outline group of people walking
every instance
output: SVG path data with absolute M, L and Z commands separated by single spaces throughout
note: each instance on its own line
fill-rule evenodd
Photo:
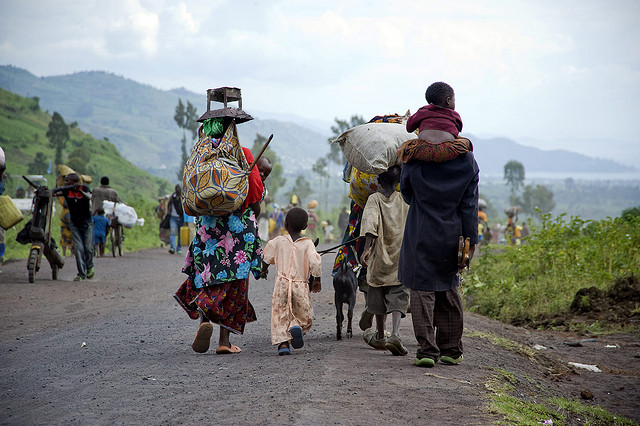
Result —
M 345 226 L 345 238 L 365 237 L 358 251 L 367 273 L 360 277 L 366 294 L 366 305 L 360 325 L 365 331 L 365 341 L 377 349 L 389 350 L 395 355 L 406 355 L 407 351 L 399 336 L 400 321 L 410 309 L 418 348 L 413 365 L 432 368 L 438 361 L 455 365 L 463 360 L 462 332 L 463 328 L 462 302 L 458 289 L 460 266 L 458 259 L 458 241 L 460 236 L 470 239 L 469 260 L 473 255 L 478 239 L 478 168 L 468 139 L 458 137 L 463 122 L 455 110 L 455 95 L 450 85 L 440 82 L 430 85 L 426 93 L 427 105 L 408 119 L 408 132 L 419 131 L 419 139 L 406 142 L 398 152 L 403 165 L 393 166 L 378 176 L 381 190 L 369 196 L 364 209 L 352 203 L 351 216 L 342 215 L 340 223 Z M 263 181 L 270 173 L 254 169 L 249 177 L 249 199 L 241 209 L 226 216 L 198 216 L 196 237 L 190 245 L 183 270 L 188 276 L 176 293 L 175 298 L 191 318 L 201 321 L 191 348 L 201 354 L 209 349 L 214 322 L 221 327 L 216 354 L 238 354 L 242 349 L 229 341 L 230 333 L 242 334 L 246 323 L 257 319 L 248 297 L 248 280 L 251 272 L 256 279 L 266 277 L 269 264 L 276 264 L 276 277 L 272 301 L 271 340 L 279 355 L 287 355 L 304 344 L 304 335 L 311 327 L 312 308 L 309 293 L 322 290 L 320 258 L 310 239 L 301 235 L 309 220 L 309 214 L 299 207 L 291 208 L 283 219 L 287 233 L 270 240 L 262 252 L 256 219 L 260 212 L 255 210 L 264 195 Z M 219 129 L 207 137 L 220 138 L 232 120 L 223 119 L 223 127 L 204 124 L 204 129 Z M 386 315 L 392 316 L 391 333 L 385 330 Z M 336 260 L 345 261 L 345 256 L 339 255 Z

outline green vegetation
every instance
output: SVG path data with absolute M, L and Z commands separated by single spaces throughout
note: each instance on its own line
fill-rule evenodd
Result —
M 180 98 L 178 104 L 175 109 L 174 119 L 176 123 L 183 131 L 183 136 L 181 142 L 181 162 L 178 164 L 186 164 L 188 157 L 186 131 L 189 130 L 192 136 L 192 142 L 197 139 L 198 135 L 199 122 L 197 122 L 198 117 L 196 107 L 189 101 L 187 101 L 186 109 L 185 106 Z M 179 181 L 182 181 L 184 170 L 182 167 L 178 167 L 177 177 Z
M 507 182 L 504 183 L 510 187 L 512 196 L 523 184 L 524 186 L 525 172 L 523 164 L 515 160 L 511 160 L 505 164 L 504 169 L 504 175 L 503 179 Z
M 465 272 L 463 290 L 469 310 L 509 323 L 525 321 L 533 323 L 547 316 L 568 311 L 577 291 L 585 287 L 593 286 L 604 291 L 610 290 L 616 279 L 639 275 L 640 269 L 640 215 L 634 215 L 632 208 L 623 218 L 607 219 L 599 221 L 586 221 L 574 216 L 567 222 L 563 214 L 555 218 L 548 214 L 540 216 L 542 222 L 539 226 L 531 224 L 532 232 L 520 246 L 492 246 L 482 247 L 478 257 L 474 257 L 471 272 Z
M 167 181 L 153 176 L 139 169 L 122 157 L 113 144 L 105 140 L 97 140 L 73 124 L 68 126 L 69 140 L 61 152 L 63 163 L 73 167 L 76 171 L 93 177 L 92 188 L 99 184 L 100 176 L 109 176 L 111 185 L 118 191 L 122 199 L 129 205 L 135 208 L 138 216 L 146 219 L 145 226 L 126 230 L 125 250 L 132 250 L 159 245 L 158 230 L 158 220 L 153 216 L 158 197 L 172 192 L 172 185 Z M 6 184 L 5 195 L 13 196 L 19 186 L 25 188 L 28 184 L 20 177 L 32 171 L 43 169 L 43 165 L 52 162 L 51 173 L 44 173 L 49 187 L 54 187 L 56 180 L 56 168 L 54 160 L 59 145 L 51 146 L 47 134 L 50 130 L 51 116 L 39 109 L 38 98 L 24 98 L 0 89 L 0 144 L 6 152 L 8 178 Z M 22 246 L 15 241 L 16 234 L 24 225 L 27 218 L 5 234 L 7 247 L 5 258 L 26 258 L 29 246 Z M 56 214 L 53 219 L 53 234 L 57 241 L 60 235 L 59 222 L 60 203 L 56 203 Z M 64 122 L 60 115 L 57 126 Z
M 283 173 L 284 169 L 282 165 L 280 157 L 272 149 L 270 145 L 264 151 L 262 156 L 270 161 L 272 165 L 272 170 L 268 178 L 264 183 L 272 200 L 276 195 L 281 187 L 285 184 L 287 179 L 283 177 Z M 251 150 L 254 160 L 260 153 L 266 143 L 268 138 L 257 132 Z
M 531 402 L 526 399 L 525 394 L 517 389 L 526 387 L 528 383 L 523 383 L 512 373 L 500 368 L 489 368 L 494 372 L 487 379 L 484 387 L 491 392 L 489 407 L 490 412 L 497 414 L 504 418 L 496 424 L 508 424 L 527 425 L 550 424 L 556 425 L 575 424 L 596 425 L 634 425 L 632 421 L 623 417 L 614 415 L 598 406 L 587 406 L 579 402 L 559 397 L 550 397 L 540 398 L 536 395 L 537 402 Z

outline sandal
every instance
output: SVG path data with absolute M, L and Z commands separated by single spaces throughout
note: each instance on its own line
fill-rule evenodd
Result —
M 278 355 L 280 356 L 287 355 L 291 355 L 291 351 L 289 347 L 288 342 L 285 347 L 283 342 L 278 348 Z
M 194 340 L 192 344 L 192 349 L 196 352 L 201 353 L 205 353 L 209 349 L 210 345 L 210 340 L 213 330 L 213 325 L 208 322 L 202 322 L 199 327 Z
M 292 327 L 291 327 L 290 331 L 292 338 L 291 342 L 291 346 L 296 349 L 302 348 L 304 346 L 303 333 L 302 329 L 300 326 L 296 325 Z
M 240 353 L 242 349 L 232 344 L 229 345 L 231 346 L 226 346 L 220 345 L 216 350 L 216 354 L 233 354 Z

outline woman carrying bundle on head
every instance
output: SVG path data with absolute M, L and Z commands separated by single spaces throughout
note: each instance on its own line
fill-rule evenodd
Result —
M 249 175 L 247 197 L 241 207 L 231 212 L 212 215 L 198 215 L 196 219 L 197 233 L 189 248 L 183 270 L 188 276 L 174 296 L 190 317 L 201 322 L 191 347 L 195 352 L 204 353 L 209 349 L 214 323 L 221 326 L 216 354 L 232 354 L 241 352 L 240 348 L 229 341 L 230 333 L 243 334 L 246 322 L 256 321 L 256 314 L 248 298 L 248 283 L 250 271 L 259 279 L 262 266 L 262 250 L 258 236 L 256 219 L 260 212 L 260 205 L 264 192 L 263 181 L 271 172 L 271 163 L 266 159 L 260 159 Z M 205 119 L 202 127 L 203 133 L 192 154 L 198 145 L 205 143 L 217 147 L 230 142 L 233 149 L 239 148 L 234 118 L 222 117 Z M 253 157 L 248 149 L 242 148 L 246 160 L 242 163 L 253 162 Z M 186 192 L 185 197 L 189 197 L 188 185 L 184 185 Z M 236 155 L 243 155 L 238 149 Z M 185 183 L 188 178 L 185 172 Z

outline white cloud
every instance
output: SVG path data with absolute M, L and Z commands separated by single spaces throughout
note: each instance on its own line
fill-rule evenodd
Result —
M 316 2 L 293 0 L 254 1 L 195 0 L 88 0 L 80 4 L 70 1 L 4 0 L 0 2 L 0 63 L 20 66 L 39 75 L 56 75 L 82 70 L 104 70 L 164 89 L 183 86 L 199 93 L 215 85 L 241 86 L 247 109 L 272 110 L 326 120 L 358 114 L 368 117 L 378 114 L 414 110 L 423 104 L 426 85 L 437 80 L 449 81 L 456 89 L 459 108 L 469 132 L 535 137 L 552 134 L 560 137 L 609 135 L 612 128 L 621 129 L 640 146 L 640 125 L 632 115 L 640 109 L 640 49 L 636 49 L 640 38 L 640 3 L 636 0 L 615 0 L 612 4 L 595 0 L 567 1 L 483 0 L 420 1 L 400 0 L 377 7 L 371 1 L 357 0 Z M 607 100 L 607 109 L 598 106 Z

